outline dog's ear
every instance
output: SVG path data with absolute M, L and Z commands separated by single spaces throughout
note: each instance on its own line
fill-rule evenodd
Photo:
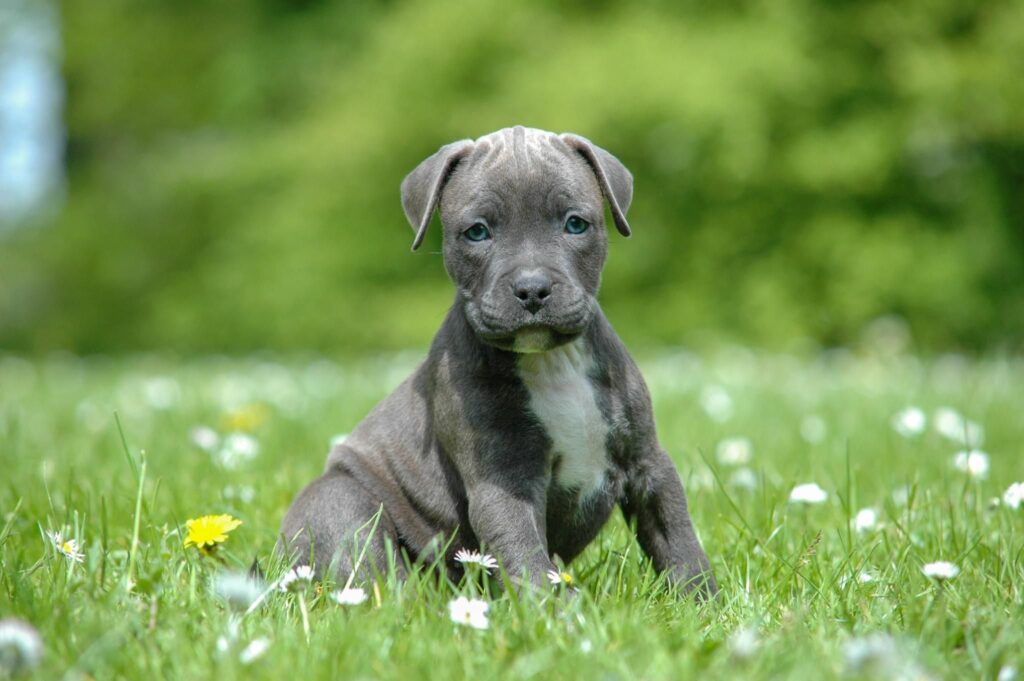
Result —
M 560 135 L 564 142 L 581 154 L 591 167 L 597 179 L 602 192 L 609 205 L 616 227 L 621 234 L 628 237 L 632 233 L 625 216 L 631 202 L 633 190 L 633 179 L 631 174 L 616 157 L 582 137 L 569 133 Z
M 446 145 L 422 162 L 410 173 L 406 176 L 401 185 L 401 195 L 404 212 L 410 224 L 416 233 L 412 247 L 413 252 L 420 246 L 438 203 L 441 192 L 450 175 L 460 160 L 466 156 L 473 148 L 473 142 L 468 139 Z

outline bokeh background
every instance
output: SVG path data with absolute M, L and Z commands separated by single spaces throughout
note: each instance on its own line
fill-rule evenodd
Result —
M 1024 3 L 1014 0 L 967 3 L 950 0 L 815 2 L 809 0 L 600 2 L 240 0 L 224 4 L 190 0 L 3 0 L 0 20 L 0 349 L 28 354 L 58 350 L 86 353 L 156 350 L 180 353 L 310 352 L 353 353 L 424 346 L 453 298 L 440 258 L 438 228 L 415 255 L 397 191 L 403 175 L 443 143 L 516 124 L 584 134 L 617 155 L 635 174 L 634 238 L 613 236 L 601 302 L 628 344 L 643 346 L 737 343 L 782 350 L 856 344 L 878 332 L 918 352 L 1020 350 L 1024 331 Z

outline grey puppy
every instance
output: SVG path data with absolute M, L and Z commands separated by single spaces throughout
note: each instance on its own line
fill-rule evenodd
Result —
M 451 557 L 459 547 L 494 552 L 514 580 L 542 585 L 556 558 L 568 563 L 589 544 L 619 504 L 655 568 L 685 588 L 712 594 L 717 590 L 705 554 L 691 524 L 685 492 L 672 462 L 657 440 L 650 398 L 641 374 L 595 300 L 607 249 L 604 201 L 620 234 L 630 235 L 626 214 L 632 195 L 632 176 L 614 156 L 579 136 L 517 127 L 443 146 L 404 179 L 401 189 L 404 211 L 416 234 L 412 249 L 419 247 L 436 208 L 442 216 L 444 264 L 457 289 L 456 298 L 422 365 L 329 453 L 325 472 L 298 495 L 283 522 L 282 537 L 297 563 L 312 563 L 321 576 L 332 564 L 343 579 L 356 569 L 393 567 L 404 574 L 403 554 L 416 562 L 442 558 L 454 577 L 460 569 Z M 356 565 L 359 542 L 369 542 L 366 563 Z

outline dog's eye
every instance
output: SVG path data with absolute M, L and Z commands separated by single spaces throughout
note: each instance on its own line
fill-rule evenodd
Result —
M 580 217 L 573 215 L 568 218 L 565 225 L 565 230 L 567 233 L 576 235 L 584 233 L 589 227 L 589 223 Z
M 487 227 L 481 223 L 476 223 L 463 232 L 463 236 L 470 241 L 478 242 L 490 238 L 490 233 Z

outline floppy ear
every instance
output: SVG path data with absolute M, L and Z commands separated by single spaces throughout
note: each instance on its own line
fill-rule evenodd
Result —
M 401 193 L 404 212 L 410 224 L 416 233 L 412 247 L 413 252 L 420 246 L 438 203 L 441 191 L 458 162 L 467 155 L 473 147 L 473 142 L 468 139 L 446 145 L 422 162 L 410 173 L 406 176 L 401 185 Z
M 590 165 L 597 179 L 602 192 L 610 207 L 614 221 L 619 232 L 628 237 L 632 233 L 625 216 L 631 203 L 633 188 L 633 179 L 631 174 L 616 157 L 582 137 L 567 132 L 560 137 L 572 148 L 578 151 Z

